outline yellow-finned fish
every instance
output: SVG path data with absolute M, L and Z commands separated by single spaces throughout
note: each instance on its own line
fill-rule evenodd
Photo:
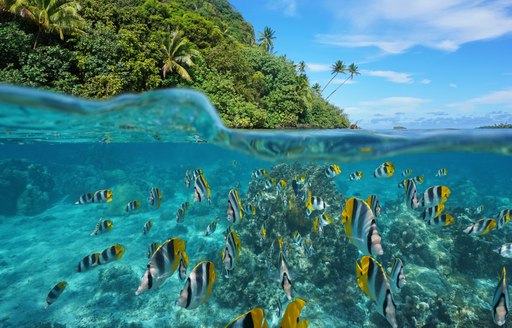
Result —
M 256 207 L 252 204 L 245 203 L 242 208 L 243 212 L 247 215 L 252 215 L 252 216 L 256 215 Z
M 275 184 L 276 186 L 276 180 L 275 178 L 271 178 L 269 179 L 265 179 L 264 181 L 263 188 L 264 190 L 268 190 L 274 186 Z
M 194 189 L 194 202 L 201 202 L 206 200 L 210 205 L 211 202 L 210 197 L 211 191 L 207 181 L 204 177 L 205 176 L 201 173 L 195 178 Z
M 506 224 L 509 222 L 512 215 L 512 209 L 503 209 L 505 210 L 501 210 L 496 216 L 497 225 L 498 229 L 500 229 Z
M 143 231 L 143 235 L 147 235 L 151 229 L 153 225 L 153 222 L 150 220 L 149 220 L 144 224 Z
M 152 187 L 150 190 L 149 196 L 148 198 L 148 202 L 150 206 L 156 209 L 160 208 L 162 199 L 161 193 L 159 189 L 160 188 Z
M 183 203 L 177 211 L 176 216 L 176 220 L 178 223 L 182 223 L 184 221 L 186 212 L 189 208 L 190 207 L 190 203 L 187 201 Z
M 186 309 L 194 309 L 205 303 L 208 299 L 211 293 L 216 277 L 214 267 L 214 263 L 210 261 L 203 261 L 195 266 L 190 273 L 186 281 L 184 288 L 181 290 L 179 298 L 176 302 L 176 306 L 182 307 Z
M 228 194 L 227 220 L 231 223 L 239 223 L 243 218 L 242 204 L 239 197 L 238 190 L 236 189 L 231 189 Z
M 180 262 L 178 268 L 178 276 L 180 281 L 182 281 L 187 278 L 187 273 L 186 273 L 189 263 L 189 259 L 187 254 L 185 253 L 187 252 L 182 252 L 178 255 L 180 255 Z
M 111 202 L 113 198 L 112 195 L 112 191 L 107 189 L 105 190 L 101 190 L 97 191 L 93 194 L 94 193 L 89 193 L 83 194 L 80 198 L 75 204 L 80 205 L 90 203 L 102 203 Z
M 446 176 L 447 174 L 447 170 L 446 168 L 442 168 L 438 170 L 435 176 L 438 177 Z
M 147 258 L 151 258 L 151 257 L 158 248 L 159 246 L 160 245 L 156 242 L 152 242 L 154 243 L 151 243 L 147 250 L 146 255 Z
M 405 274 L 404 276 L 403 268 L 403 264 L 400 258 L 395 258 L 393 261 L 391 271 L 389 275 L 390 281 L 390 285 L 392 292 L 398 292 L 406 283 Z
M 110 220 L 106 220 L 100 219 L 96 225 L 95 228 L 90 235 L 93 236 L 94 236 L 111 231 L 113 226 L 113 222 Z
M 118 244 L 115 244 L 115 245 L 108 247 L 102 251 L 99 257 L 99 259 L 98 264 L 101 265 L 117 260 L 121 259 L 124 255 L 125 249 L 122 245 Z
M 279 260 L 280 276 L 281 286 L 285 293 L 289 301 L 293 298 L 292 294 L 292 283 L 289 271 L 287 266 L 285 257 L 283 249 L 283 239 L 281 238 L 279 240 L 278 239 L 280 248 L 279 255 Z
M 239 316 L 227 324 L 226 328 L 242 328 L 247 327 L 264 328 L 268 328 L 268 324 L 264 314 L 264 310 L 261 308 L 255 308 Z
M 416 183 L 423 184 L 424 180 L 424 177 L 422 176 L 415 176 L 413 179 Z
M 268 175 L 268 171 L 265 169 L 259 169 L 254 171 L 253 170 L 252 177 L 253 177 L 257 179 L 261 178 Z
M 398 327 L 396 319 L 396 306 L 392 296 L 390 286 L 383 267 L 380 263 L 370 256 L 363 256 L 356 264 L 356 273 L 358 286 L 365 292 L 365 294 L 376 302 L 378 312 L 385 317 L 389 324 L 394 328 Z
M 299 319 L 302 309 L 306 303 L 306 301 L 300 298 L 296 298 L 294 301 L 289 303 L 286 309 L 279 327 L 282 328 L 307 328 L 309 324 L 309 320 L 302 321 Z
M 47 295 L 45 308 L 47 308 L 56 301 L 65 289 L 67 286 L 67 282 L 65 281 L 61 281 L 54 286 Z
M 412 174 L 412 169 L 410 168 L 405 169 L 402 173 L 402 175 L 403 177 L 408 176 Z
M 495 220 L 493 219 L 488 218 L 484 218 L 479 220 L 464 230 L 465 233 L 473 235 L 482 235 L 486 234 L 493 229 L 496 228 L 497 224 Z
M 283 191 L 287 185 L 286 181 L 283 179 L 282 179 L 277 183 L 276 190 L 276 196 L 279 196 Z
M 441 215 L 436 217 L 426 222 L 430 225 L 443 226 L 448 226 L 454 223 L 454 218 L 452 215 L 448 214 L 443 214 Z
M 266 231 L 266 225 L 264 221 L 263 223 L 260 230 L 260 240 L 262 240 L 266 239 L 267 232 Z
M 313 223 L 313 230 L 321 237 L 323 236 L 324 228 L 325 226 L 329 225 L 332 221 L 332 220 L 327 213 L 322 213 L 322 215 L 316 218 Z
M 300 231 L 295 231 L 293 235 L 293 239 L 295 244 L 298 246 L 302 246 L 302 237 L 300 233 L 298 232 Z
M 424 207 L 432 207 L 442 203 L 446 202 L 452 191 L 446 186 L 434 186 L 427 189 L 423 194 L 423 196 L 419 202 L 420 205 Z
M 475 210 L 475 213 L 478 214 L 482 214 L 484 211 L 484 205 L 482 205 L 478 206 Z
M 405 188 L 406 190 L 405 195 L 405 199 L 407 207 L 411 209 L 415 209 L 419 206 L 419 202 L 417 198 L 417 193 L 416 184 L 414 180 L 412 179 L 407 179 L 405 182 Z
M 329 165 L 329 166 L 325 168 L 325 173 L 326 177 L 331 178 L 333 178 L 341 174 L 341 170 L 340 166 L 333 164 L 334 165 Z
M 327 207 L 331 206 L 329 205 L 320 197 L 316 196 L 312 196 L 311 192 L 308 192 L 308 198 L 305 204 L 307 209 L 308 211 L 309 209 L 309 214 L 315 210 L 321 211 L 325 211 Z
M 140 201 L 136 200 L 134 201 L 130 201 L 125 207 L 125 211 L 129 213 L 134 211 L 140 208 Z
M 422 214 L 421 215 L 422 220 L 426 222 L 430 221 L 435 218 L 439 216 L 444 210 L 444 204 L 440 204 L 433 207 L 425 208 Z
M 200 177 L 198 176 L 203 175 L 203 171 L 200 167 L 199 169 L 193 170 L 192 173 L 192 180 L 194 180 L 195 181 L 197 177 Z
M 374 173 L 374 177 L 379 179 L 382 178 L 388 178 L 392 176 L 393 176 L 395 170 L 395 166 L 393 163 L 389 162 L 385 162 L 375 169 Z
M 346 201 L 346 203 L 342 213 L 342 222 L 344 225 L 344 230 L 350 241 L 352 243 L 365 255 L 382 255 L 383 253 L 381 242 L 381 238 L 378 232 L 375 222 L 375 217 L 371 209 L 367 203 L 360 199 L 352 197 Z
M 228 278 L 231 276 L 238 260 L 241 247 L 240 244 L 240 240 L 238 236 L 235 231 L 230 231 L 226 237 L 226 241 L 225 246 L 222 252 L 222 260 L 224 264 L 225 272 L 225 277 Z
M 89 270 L 99 265 L 99 260 L 100 254 L 98 253 L 94 253 L 84 257 L 78 264 L 77 269 L 76 267 L 75 272 L 84 272 Z
M 378 199 L 377 195 L 373 194 L 369 196 L 367 200 L 367 204 L 369 205 L 373 212 L 376 217 L 379 216 L 380 216 L 381 208 L 380 203 Z
M 208 236 L 214 233 L 216 229 L 217 224 L 220 220 L 220 218 L 218 217 L 208 225 L 204 233 L 205 236 Z
M 363 172 L 361 171 L 356 171 L 352 173 L 351 173 L 349 177 L 350 182 L 351 181 L 355 181 L 359 180 L 363 178 Z
M 501 326 L 506 323 L 506 318 L 508 314 L 510 308 L 510 304 L 507 284 L 506 281 L 506 271 L 505 267 L 503 267 L 501 276 L 498 275 L 499 281 L 494 293 L 492 305 L 493 306 L 492 311 L 493 320 L 497 325 Z
M 185 241 L 178 238 L 167 239 L 160 247 L 159 246 L 151 257 L 147 265 L 147 268 L 141 280 L 140 285 L 134 295 L 138 295 L 150 289 L 156 288 L 163 284 L 166 279 L 171 276 L 177 269 L 181 260 L 181 253 L 185 252 Z

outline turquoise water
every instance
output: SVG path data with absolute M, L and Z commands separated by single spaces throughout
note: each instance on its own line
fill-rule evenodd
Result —
M 204 96 L 183 89 L 123 97 L 104 103 L 88 102 L 44 92 L 3 86 L 0 90 L 0 189 L 4 200 L 0 206 L 0 268 L 1 278 L 0 327 L 41 327 L 63 325 L 70 327 L 223 327 L 239 315 L 256 307 L 263 307 L 270 327 L 277 327 L 281 321 L 275 306 L 281 301 L 284 313 L 288 301 L 279 281 L 279 248 L 276 240 L 281 236 L 287 248 L 286 258 L 293 285 L 293 296 L 307 300 L 300 317 L 314 327 L 390 327 L 389 323 L 378 312 L 377 305 L 357 285 L 355 263 L 362 255 L 348 239 L 340 218 L 347 199 L 354 197 L 366 200 L 370 194 L 377 194 L 382 210 L 376 220 L 384 254 L 374 256 L 388 272 L 395 256 L 402 259 L 407 284 L 394 294 L 398 327 L 493 327 L 492 300 L 502 268 L 511 269 L 510 260 L 492 251 L 511 240 L 509 223 L 484 235 L 470 236 L 462 231 L 480 218 L 493 218 L 503 209 L 512 208 L 512 133 L 508 130 L 352 131 L 231 131 L 223 127 Z M 216 277 L 209 300 L 192 311 L 174 305 L 184 285 L 175 272 L 162 286 L 135 296 L 148 262 L 146 252 L 151 242 L 163 243 L 168 238 L 183 238 L 190 262 L 187 273 L 201 260 L 214 261 Z M 433 227 L 420 220 L 422 210 L 406 208 L 403 189 L 397 187 L 406 168 L 424 177 L 424 184 L 417 184 L 418 194 L 435 185 L 449 186 L 451 194 L 443 207 L 456 220 L 448 227 Z M 230 224 L 226 218 L 229 190 L 237 186 L 242 204 L 256 204 L 256 216 L 244 214 L 243 220 L 231 227 L 240 236 L 241 251 L 232 276 L 225 278 L 221 252 L 225 245 L 224 231 Z M 333 219 L 321 238 L 313 229 L 314 216 L 306 217 L 305 202 L 293 196 L 292 178 L 305 175 L 311 180 L 310 192 L 329 204 L 325 212 Z M 126 248 L 122 258 L 84 272 L 73 272 L 83 257 L 118 243 Z M 193 189 L 185 187 L 185 171 L 201 168 L 211 190 L 211 204 L 193 202 Z M 254 170 L 266 168 L 270 177 L 288 182 L 283 192 L 289 200 L 284 206 L 273 185 L 258 204 L 257 198 L 263 182 L 251 176 Z M 113 199 L 110 203 L 74 205 L 83 193 L 112 189 Z M 375 179 L 372 172 L 386 160 L 395 164 L 395 173 L 387 179 Z M 45 310 L 47 293 L 61 280 L 69 284 L 57 300 Z M 147 200 L 151 186 L 160 188 L 162 196 L 161 208 L 151 208 Z M 112 220 L 113 230 L 96 236 L 90 236 L 100 218 Z M 310 257 L 293 239 L 295 230 L 314 248 Z M 183 223 L 176 223 L 176 212 L 185 201 L 191 202 Z M 331 179 L 323 171 L 329 164 L 340 164 L 341 174 Z M 127 202 L 138 199 L 142 206 L 132 214 L 124 211 Z M 220 220 L 213 235 L 204 236 L 204 229 L 219 216 Z M 359 169 L 365 176 L 359 181 L 349 181 L 349 175 Z M 267 238 L 260 240 L 259 232 L 264 221 L 267 229 Z M 143 225 L 152 219 L 153 228 L 143 236 Z M 439 168 L 447 168 L 448 175 L 436 178 Z M 483 213 L 476 212 L 483 204 Z

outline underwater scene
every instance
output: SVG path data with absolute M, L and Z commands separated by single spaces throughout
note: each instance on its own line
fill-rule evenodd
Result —
M 512 228 L 509 221 L 512 214 L 512 132 L 505 130 L 449 130 L 373 131 L 363 130 L 245 131 L 225 129 L 204 95 L 186 90 L 157 91 L 139 95 L 124 96 L 105 102 L 92 102 L 46 92 L 6 86 L 0 87 L 0 189 L 3 199 L 0 205 L 1 327 L 459 327 L 508 326 L 509 297 L 506 271 L 512 269 Z

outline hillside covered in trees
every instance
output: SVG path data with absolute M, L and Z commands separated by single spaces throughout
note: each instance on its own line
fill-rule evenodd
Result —
M 349 123 L 343 111 L 324 100 L 319 91 L 319 86 L 311 87 L 305 73 L 304 63 L 295 64 L 283 56 L 273 55 L 273 41 L 276 33 L 268 28 L 258 34 L 257 40 L 252 26 L 225 0 L 167 0 L 0 0 L 0 82 L 53 90 L 82 97 L 102 99 L 125 93 L 172 87 L 190 87 L 204 92 L 219 111 L 226 126 L 238 128 L 312 127 L 327 128 L 347 127 Z

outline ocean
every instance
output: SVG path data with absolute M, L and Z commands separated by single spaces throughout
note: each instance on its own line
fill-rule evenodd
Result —
M 205 97 L 190 90 L 170 90 L 123 96 L 107 102 L 93 102 L 35 90 L 0 85 L 0 189 L 3 199 L 0 205 L 0 270 L 1 278 L 0 327 L 223 327 L 239 316 L 255 308 L 263 309 L 269 327 L 279 327 L 288 305 L 298 298 L 306 302 L 300 313 L 300 321 L 308 321 L 310 327 L 392 327 L 394 321 L 384 316 L 392 305 L 397 327 L 493 327 L 494 298 L 503 268 L 512 269 L 507 253 L 495 251 L 512 239 L 506 209 L 512 209 L 512 130 L 491 129 L 412 130 L 244 131 L 226 129 Z M 151 261 L 147 256 L 148 247 L 155 242 L 161 245 L 170 240 L 184 240 L 189 263 L 183 280 L 179 279 L 179 253 L 160 285 L 135 295 Z M 188 275 L 202 260 L 213 263 L 215 279 L 210 275 L 198 285 L 205 288 L 195 309 L 175 305 L 189 278 L 203 279 L 205 275 Z M 76 272 L 84 258 L 119 244 L 125 252 L 95 264 Z M 393 260 L 401 259 L 405 284 L 393 289 Z M 100 199 L 77 204 L 82 195 L 111 190 L 112 200 Z M 439 206 L 438 218 L 454 218 L 446 225 L 421 216 L 432 206 Z M 239 240 L 227 274 L 227 235 Z M 58 298 L 47 304 L 48 293 L 61 281 L 68 283 Z M 429 206 L 424 198 L 434 197 L 425 190 L 437 186 L 442 194 L 435 205 Z M 110 219 L 112 228 L 92 236 L 97 224 Z M 289 294 L 283 284 L 283 257 L 292 288 Z M 148 200 L 152 187 L 158 189 L 162 199 L 155 205 Z M 367 198 L 376 194 L 380 205 L 379 215 Z M 204 230 L 214 221 L 217 228 L 207 237 Z M 131 201 L 139 201 L 132 212 L 125 209 Z M 481 219 L 489 219 L 473 229 L 466 229 Z M 152 228 L 144 234 L 144 225 L 151 220 Z M 361 179 L 350 179 L 358 170 L 363 174 Z M 228 209 L 242 217 L 228 218 Z M 410 179 L 405 189 L 398 186 L 403 180 Z M 229 195 L 232 190 L 238 191 L 234 202 Z M 363 272 L 355 273 L 358 259 Z M 184 208 L 182 217 L 176 219 L 180 208 Z M 370 269 L 360 264 L 370 260 Z M 381 243 L 381 255 L 374 245 Z M 190 185 L 185 182 L 188 169 Z

